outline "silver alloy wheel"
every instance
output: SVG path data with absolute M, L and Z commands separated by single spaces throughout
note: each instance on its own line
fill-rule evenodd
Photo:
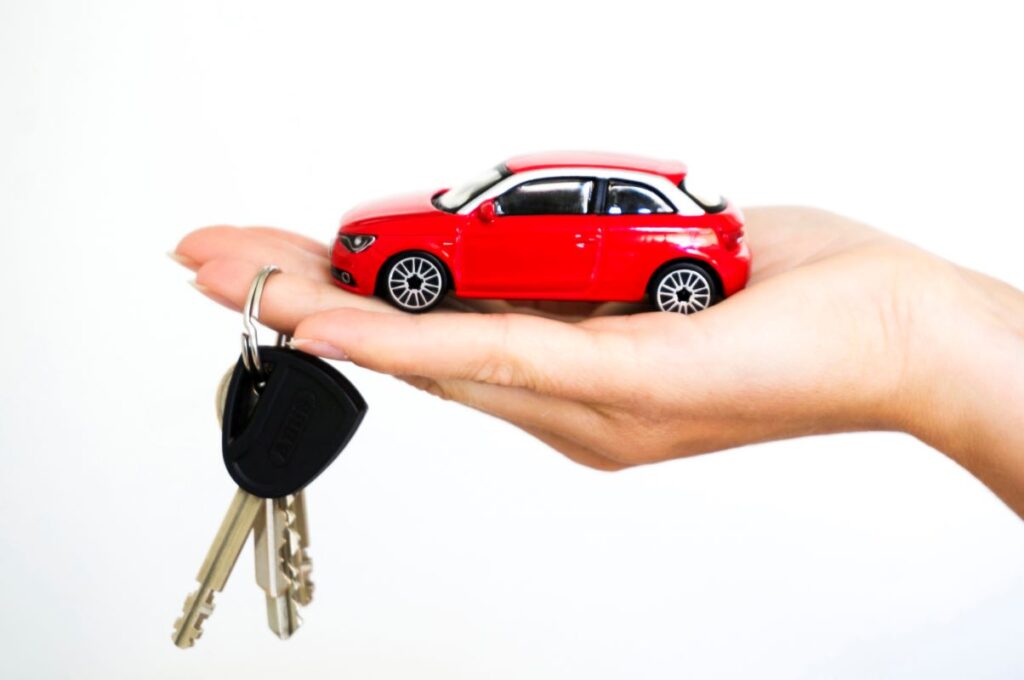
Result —
M 388 291 L 391 297 L 400 307 L 410 310 L 423 310 L 435 304 L 443 293 L 444 277 L 438 265 L 426 257 L 415 255 L 409 255 L 398 260 L 391 266 L 387 280 Z
M 656 305 L 662 311 L 690 314 L 704 309 L 711 305 L 712 298 L 712 285 L 706 274 L 696 269 L 682 268 L 666 273 L 659 282 L 656 291 Z

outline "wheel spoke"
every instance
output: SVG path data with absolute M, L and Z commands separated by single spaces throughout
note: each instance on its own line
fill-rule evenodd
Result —
M 713 287 L 711 281 L 704 272 L 691 267 L 681 267 L 664 275 L 658 283 L 654 293 L 655 306 L 662 311 L 689 314 L 705 309 L 711 304 L 713 293 Z
M 387 276 L 387 285 L 391 298 L 400 306 L 410 310 L 419 310 L 432 306 L 442 295 L 444 288 L 444 274 L 441 268 L 429 258 L 420 256 L 408 256 L 399 260 L 392 265 Z

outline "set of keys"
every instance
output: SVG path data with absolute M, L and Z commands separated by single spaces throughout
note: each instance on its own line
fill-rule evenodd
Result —
M 279 336 L 276 346 L 258 346 L 255 324 L 266 279 L 278 268 L 264 267 L 253 281 L 243 312 L 242 355 L 218 389 L 218 415 L 221 423 L 223 460 L 238 488 L 198 574 L 198 588 L 186 598 L 182 616 L 176 621 L 172 638 L 178 647 L 190 648 L 202 634 L 204 621 L 213 613 L 215 593 L 222 590 L 250 534 L 253 538 L 257 583 L 265 593 L 269 628 L 283 640 L 291 636 L 301 623 L 297 608 L 310 604 L 313 592 L 304 488 L 331 464 L 355 433 L 367 410 L 366 402 L 350 381 L 321 359 L 287 348 L 287 336 Z

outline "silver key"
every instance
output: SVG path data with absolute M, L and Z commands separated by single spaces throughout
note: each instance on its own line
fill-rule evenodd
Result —
M 282 639 L 288 639 L 302 623 L 298 613 L 297 582 L 298 570 L 296 564 L 300 540 L 295 526 L 294 495 L 282 498 L 265 500 L 256 518 L 253 537 L 256 572 L 256 581 L 265 594 L 269 628 Z
M 295 518 L 294 524 L 299 535 L 299 550 L 296 556 L 296 598 L 300 605 L 307 606 L 312 601 L 314 590 L 314 584 L 311 579 L 312 563 L 309 553 L 309 535 L 306 503 L 304 489 L 295 494 L 294 506 Z
M 183 614 L 176 622 L 172 639 L 179 648 L 190 648 L 201 635 L 203 622 L 211 615 L 214 607 L 214 594 L 223 589 L 251 530 L 264 500 L 238 489 L 196 578 L 200 585 L 185 601 Z
M 222 590 L 252 529 L 265 500 L 238 489 L 196 578 L 200 587 L 186 598 L 183 614 L 175 623 L 172 638 L 176 646 L 183 648 L 192 647 L 202 634 L 204 621 L 212 614 L 214 607 L 214 593 Z M 233 371 L 232 366 L 222 379 L 217 391 L 217 422 L 222 423 L 228 383 Z

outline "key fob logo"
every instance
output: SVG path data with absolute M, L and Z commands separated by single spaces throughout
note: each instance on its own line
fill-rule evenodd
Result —
M 307 425 L 315 410 L 317 401 L 314 393 L 307 390 L 299 392 L 295 397 L 286 415 L 282 426 L 268 452 L 271 460 L 278 467 L 286 466 L 291 459 Z

